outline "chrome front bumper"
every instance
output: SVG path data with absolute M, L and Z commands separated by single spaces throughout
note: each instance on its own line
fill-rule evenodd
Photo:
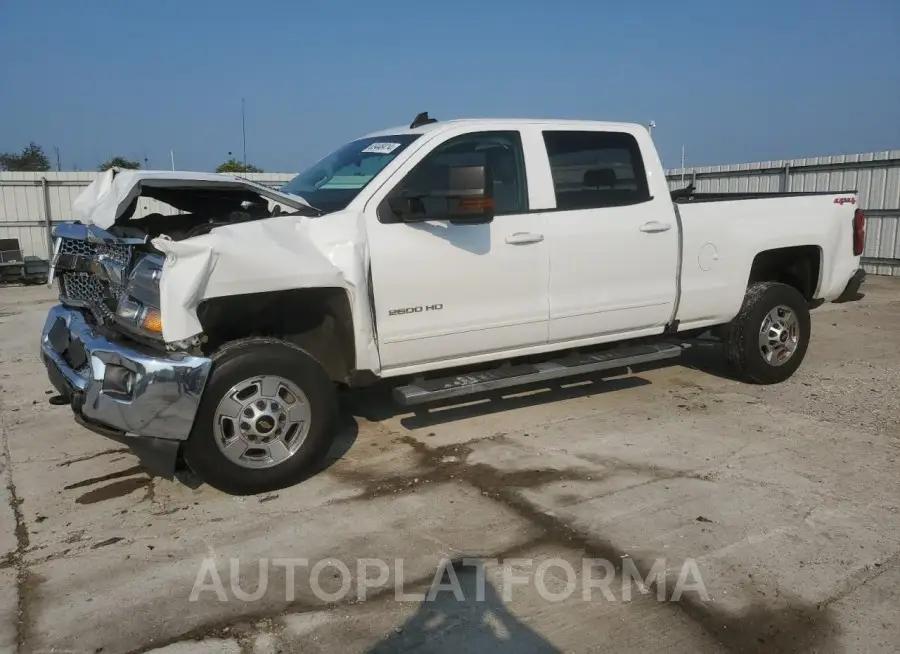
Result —
M 42 356 L 51 381 L 61 395 L 68 399 L 77 415 L 88 426 L 115 438 L 116 431 L 122 435 L 179 441 L 188 439 L 211 366 L 211 359 L 173 353 L 163 354 L 141 349 L 138 345 L 117 343 L 98 334 L 79 310 L 57 305 L 50 310 L 42 332 L 41 343 Z

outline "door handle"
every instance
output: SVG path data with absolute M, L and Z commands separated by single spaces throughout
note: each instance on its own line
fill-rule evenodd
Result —
M 657 233 L 667 231 L 672 228 L 670 223 L 664 223 L 657 221 L 650 221 L 640 226 L 640 231 L 647 233 Z
M 506 237 L 506 243 L 518 245 L 523 244 L 530 244 L 543 241 L 544 237 L 542 234 L 523 232 L 517 232 Z

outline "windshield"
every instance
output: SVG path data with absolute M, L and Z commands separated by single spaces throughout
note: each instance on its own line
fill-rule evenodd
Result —
M 365 138 L 350 142 L 321 160 L 280 188 L 282 192 L 300 196 L 314 207 L 328 213 L 344 209 L 370 181 L 420 135 L 406 134 Z

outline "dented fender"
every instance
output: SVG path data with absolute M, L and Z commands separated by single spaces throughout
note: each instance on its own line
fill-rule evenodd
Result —
M 151 243 L 166 256 L 160 283 L 160 293 L 163 336 L 167 342 L 181 341 L 199 334 L 203 330 L 196 311 L 202 302 L 211 298 L 306 288 L 343 288 L 348 294 L 353 315 L 357 369 L 379 372 L 380 364 L 369 303 L 368 278 L 369 256 L 363 215 L 351 212 L 341 212 L 318 218 L 283 216 L 215 228 L 206 234 L 176 242 L 161 235 Z

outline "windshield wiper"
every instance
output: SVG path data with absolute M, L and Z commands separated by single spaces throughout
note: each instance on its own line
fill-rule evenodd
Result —
M 319 208 L 312 205 L 303 197 L 297 194 L 287 191 L 279 189 L 279 192 L 284 194 L 291 195 L 300 199 L 307 205 L 308 209 L 300 210 L 293 212 L 294 215 L 301 214 L 305 211 L 311 210 L 313 216 L 316 217 L 326 215 L 327 212 Z
M 302 210 L 296 210 L 289 215 L 310 215 L 313 217 L 320 217 L 326 215 L 328 212 L 325 211 L 311 205 L 309 207 Z
M 325 215 L 327 212 L 311 205 L 306 199 L 299 195 L 280 189 L 274 189 L 250 179 L 236 175 L 239 178 L 253 186 L 261 196 L 276 202 L 280 200 L 279 196 L 289 195 L 300 199 L 304 205 L 303 209 L 295 208 L 295 214 L 299 214 L 303 211 L 310 211 L 314 217 Z

